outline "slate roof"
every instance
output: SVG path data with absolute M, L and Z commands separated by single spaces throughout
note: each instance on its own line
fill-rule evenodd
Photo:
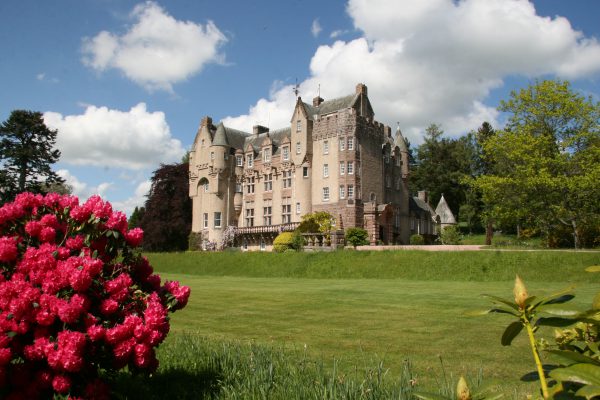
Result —
M 224 126 L 223 122 L 220 122 L 217 127 L 213 137 L 212 145 L 220 146 L 224 146 L 236 148 L 243 148 L 245 138 L 251 134 Z
M 443 195 L 442 195 L 440 200 L 434 212 L 440 217 L 440 222 L 443 224 L 456 224 L 456 220 Z
M 417 197 L 410 197 L 409 200 L 409 210 L 414 212 L 421 213 L 430 213 L 431 216 L 434 216 L 434 211 L 428 203 L 422 200 Z
M 324 101 L 317 107 L 315 107 L 307 103 L 303 103 L 311 119 L 315 119 L 316 115 L 322 115 L 327 114 L 343 109 L 351 107 L 354 103 L 358 96 L 357 94 L 353 94 L 346 96 L 342 97 Z

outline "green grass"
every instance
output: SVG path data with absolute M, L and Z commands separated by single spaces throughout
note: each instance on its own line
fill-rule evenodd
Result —
M 134 381 L 126 380 L 125 386 L 134 391 L 128 398 L 161 398 L 160 390 L 166 383 L 181 380 L 174 398 L 341 398 L 344 392 L 346 398 L 404 398 L 410 389 L 406 382 L 413 377 L 419 389 L 435 390 L 453 387 L 459 375 L 464 374 L 476 381 L 481 371 L 486 379 L 500 379 L 505 393 L 518 398 L 537 393 L 536 384 L 519 382 L 519 377 L 533 370 L 531 355 L 524 336 L 518 337 L 510 348 L 500 346 L 500 337 L 509 320 L 501 316 L 469 317 L 463 314 L 468 310 L 485 308 L 490 304 L 478 295 L 484 292 L 511 298 L 515 271 L 522 275 L 531 293 L 556 290 L 572 283 L 577 283 L 575 304 L 585 309 L 597 291 L 600 274 L 588 274 L 582 270 L 589 265 L 600 264 L 600 253 L 528 252 L 363 252 L 346 251 L 334 253 L 296 253 L 276 254 L 206 253 L 150 254 L 151 262 L 164 278 L 179 280 L 193 289 L 188 307 L 172 316 L 172 333 L 160 350 L 161 370 L 149 381 L 142 381 L 156 397 L 144 395 Z M 261 356 L 262 367 L 251 367 L 251 358 Z M 311 369 L 301 368 L 307 356 L 310 361 Z
M 517 272 L 526 280 L 557 282 L 568 281 L 577 282 L 600 281 L 600 276 L 592 276 L 582 272 L 585 267 L 595 264 L 600 264 L 600 252 L 574 252 L 552 251 L 520 252 L 489 250 L 491 251 L 455 252 L 396 251 L 357 251 L 347 250 L 327 253 L 251 253 L 231 252 L 217 253 L 197 252 L 148 254 L 151 263 L 160 271 L 183 274 L 211 276 L 225 276 L 279 278 L 357 279 L 389 279 L 451 281 L 511 281 Z
M 541 237 L 535 237 L 524 239 L 518 239 L 516 235 L 510 235 L 495 233 L 492 239 L 492 246 L 494 247 L 503 248 L 528 249 L 528 248 L 539 249 L 543 248 Z M 484 245 L 486 236 L 485 234 L 475 234 L 471 235 L 465 235 L 462 237 L 461 244 L 470 245 Z

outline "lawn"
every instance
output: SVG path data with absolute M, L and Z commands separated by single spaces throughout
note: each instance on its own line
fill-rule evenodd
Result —
M 173 343 L 189 334 L 199 335 L 214 346 L 219 343 L 255 344 L 290 352 L 296 359 L 306 352 L 312 360 L 321 360 L 327 370 L 336 369 L 347 374 L 377 366 L 382 360 L 392 380 L 400 376 L 408 358 L 419 388 L 435 389 L 441 386 L 445 375 L 455 380 L 458 375 L 465 374 L 475 380 L 481 370 L 486 379 L 496 378 L 503 382 L 504 391 L 517 397 L 536 392 L 535 384 L 520 382 L 520 376 L 534 369 L 524 336 L 517 338 L 511 347 L 501 347 L 500 336 L 509 320 L 501 316 L 468 317 L 464 311 L 486 308 L 489 303 L 478 295 L 485 293 L 511 297 L 514 272 L 522 274 L 531 292 L 547 292 L 560 289 L 571 283 L 577 283 L 575 304 L 586 308 L 598 289 L 599 275 L 584 273 L 585 266 L 600 264 L 600 253 L 563 253 L 551 252 L 529 253 L 493 252 L 436 253 L 416 252 L 342 252 L 337 254 L 249 254 L 229 253 L 213 254 L 191 253 L 149 255 L 154 266 L 166 278 L 179 280 L 192 288 L 192 297 L 186 309 L 172 316 L 172 332 L 163 349 L 166 359 Z

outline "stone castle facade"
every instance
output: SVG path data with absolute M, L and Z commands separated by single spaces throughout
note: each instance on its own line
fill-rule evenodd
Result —
M 411 233 L 433 233 L 430 210 L 415 198 L 410 197 L 408 188 L 409 160 L 407 145 L 399 129 L 392 135 L 391 128 L 374 120 L 374 113 L 365 84 L 357 84 L 354 94 L 327 101 L 317 96 L 310 105 L 298 98 L 288 127 L 274 131 L 262 126 L 254 126 L 251 133 L 232 129 L 220 123 L 215 125 L 210 117 L 203 117 L 190 154 L 190 196 L 193 202 L 192 232 L 202 233 L 204 240 L 220 243 L 227 227 L 234 227 L 237 242 L 245 248 L 268 249 L 277 233 L 295 229 L 305 214 L 318 211 L 327 211 L 335 217 L 337 227 L 364 227 L 368 232 L 371 243 L 381 242 L 407 244 Z

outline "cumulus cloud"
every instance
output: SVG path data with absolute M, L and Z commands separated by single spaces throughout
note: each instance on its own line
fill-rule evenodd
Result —
M 135 22 L 124 35 L 103 31 L 91 38 L 84 38 L 82 48 L 84 64 L 100 72 L 112 68 L 119 70 L 128 78 L 149 90 L 163 90 L 172 91 L 172 85 L 200 72 L 207 63 L 223 63 L 224 57 L 218 50 L 228 40 L 213 22 L 209 21 L 204 25 L 188 21 L 176 20 L 155 2 L 146 2 L 135 7 L 130 16 Z
M 320 24 L 318 19 L 314 19 L 311 26 L 311 33 L 315 38 L 318 37 L 318 36 L 322 30 L 322 28 Z
M 352 93 L 357 82 L 367 83 L 378 120 L 392 126 L 397 120 L 413 144 L 421 142 L 421 133 L 431 122 L 440 123 L 449 134 L 456 135 L 475 129 L 485 120 L 497 125 L 498 114 L 494 107 L 485 105 L 485 101 L 492 90 L 502 86 L 506 77 L 516 75 L 530 78 L 551 75 L 569 79 L 596 76 L 600 71 L 600 45 L 595 38 L 587 37 L 572 28 L 568 20 L 559 16 L 552 18 L 538 16 L 532 3 L 525 0 L 422 0 L 417 2 L 409 0 L 348 0 L 347 11 L 361 37 L 348 41 L 339 41 L 318 47 L 310 62 L 310 76 L 300 84 L 301 95 L 307 103 L 315 96 L 320 83 L 322 97 L 329 99 Z M 269 115 L 273 128 L 288 125 L 294 101 L 292 86 L 288 85 L 271 94 L 268 99 L 259 99 L 245 115 L 227 118 L 226 123 L 247 131 L 254 121 L 263 120 Z
M 139 103 L 128 111 L 123 111 L 89 105 L 83 114 L 62 116 L 59 112 L 44 112 L 44 120 L 47 126 L 58 130 L 57 141 L 57 146 L 61 151 L 61 161 L 75 165 L 82 165 L 106 167 L 115 167 L 133 170 L 139 170 L 155 166 L 162 162 L 166 163 L 180 160 L 185 151 L 180 141 L 172 137 L 163 112 L 148 112 L 145 103 Z
M 78 177 L 72 174 L 69 170 L 65 169 L 60 169 L 57 171 L 57 175 L 64 179 L 66 183 L 72 187 L 73 191 L 73 195 L 77 196 L 81 200 L 79 201 L 84 201 L 91 196 L 95 194 L 99 195 L 102 197 L 106 196 L 107 191 L 113 184 L 108 182 L 103 182 L 96 186 L 91 186 L 86 183 L 81 181 Z
M 119 210 L 123 212 L 128 215 L 130 215 L 136 207 L 144 206 L 147 196 L 150 190 L 151 184 L 151 180 L 146 180 L 146 181 L 139 183 L 134 191 L 134 195 L 124 200 L 120 201 L 116 201 L 112 202 L 114 209 Z

